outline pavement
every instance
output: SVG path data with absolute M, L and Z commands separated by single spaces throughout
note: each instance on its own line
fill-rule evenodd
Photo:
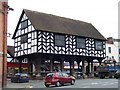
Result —
M 54 87 L 51 89 L 55 88 L 72 88 L 70 89 L 75 88 L 80 88 L 78 89 L 83 88 L 117 88 L 119 86 L 118 83 L 118 79 L 77 79 L 75 85 L 70 85 L 59 87 Z M 8 79 L 7 83 L 7 87 L 4 89 L 2 90 L 27 90 L 31 89 L 32 90 L 31 88 L 37 88 L 37 90 L 40 88 L 40 90 L 46 90 L 47 89 L 44 84 L 44 80 L 30 80 L 28 84 L 28 82 L 26 83 L 11 83 L 10 79 Z M 48 88 L 50 89 L 52 88 Z
M 38 84 L 37 85 L 40 83 L 43 83 L 43 80 L 30 80 L 29 82 L 23 83 L 11 83 L 11 80 L 9 79 L 7 79 L 7 85 L 4 89 L 0 88 L 0 90 L 21 90 L 26 89 L 24 90 L 31 88 L 33 88 L 33 84 L 34 85 Z

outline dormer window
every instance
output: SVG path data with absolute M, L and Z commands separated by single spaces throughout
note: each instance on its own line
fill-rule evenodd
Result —
M 55 45 L 58 46 L 65 46 L 65 36 L 63 35 L 55 34 Z

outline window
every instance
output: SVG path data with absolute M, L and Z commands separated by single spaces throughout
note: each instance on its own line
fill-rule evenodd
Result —
M 68 77 L 68 74 L 64 73 L 63 72 L 63 77 Z
M 23 29 L 27 28 L 28 24 L 27 20 L 25 20 L 21 22 L 21 29 Z
M 55 45 L 58 46 L 65 46 L 65 36 L 63 35 L 55 35 Z
M 95 45 L 96 50 L 103 50 L 103 45 L 102 41 L 97 41 L 96 40 Z
M 77 48 L 85 48 L 85 39 L 83 38 L 77 38 Z
M 111 53 L 111 47 L 108 47 L 108 53 Z
M 23 35 L 25 36 L 21 36 L 21 44 L 26 43 L 28 40 L 28 35 Z
M 119 50 L 119 55 L 120 53 L 120 48 Z
M 114 59 L 114 56 L 112 56 L 112 59 Z
M 63 76 L 62 73 L 58 73 L 58 76 L 61 77 Z
M 54 73 L 51 73 L 47 74 L 47 77 L 53 77 L 54 75 Z

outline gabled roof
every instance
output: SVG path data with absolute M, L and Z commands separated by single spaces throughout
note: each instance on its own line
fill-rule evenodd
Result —
M 74 35 L 78 36 L 89 37 L 97 39 L 105 40 L 104 36 L 95 28 L 92 24 L 81 21 L 71 19 L 57 16 L 49 14 L 47 14 L 35 11 L 28 10 L 24 9 L 21 16 L 22 19 L 22 15 L 25 13 L 29 19 L 36 30 L 40 30 L 45 31 L 57 33 L 67 34 Z M 17 31 L 18 25 L 17 25 L 15 32 L 13 36 L 13 38 L 14 38 Z M 19 24 L 20 20 L 19 20 L 18 24 Z
M 7 53 L 12 57 L 14 57 L 14 46 L 7 46 Z

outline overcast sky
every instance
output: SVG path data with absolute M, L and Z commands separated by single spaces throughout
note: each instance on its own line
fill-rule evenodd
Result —
M 13 8 L 15 10 L 13 11 L 9 11 L 8 18 L 8 33 L 10 33 L 12 34 L 11 37 L 8 38 L 8 45 L 14 45 L 14 43 L 12 39 L 11 39 L 15 30 L 17 24 L 20 16 L 23 9 L 27 9 L 41 12 L 55 15 L 69 18 L 86 22 L 91 23 L 92 23 L 97 30 L 106 38 L 109 37 L 118 38 L 118 1 L 120 0 L 8 0 L 9 6 Z

